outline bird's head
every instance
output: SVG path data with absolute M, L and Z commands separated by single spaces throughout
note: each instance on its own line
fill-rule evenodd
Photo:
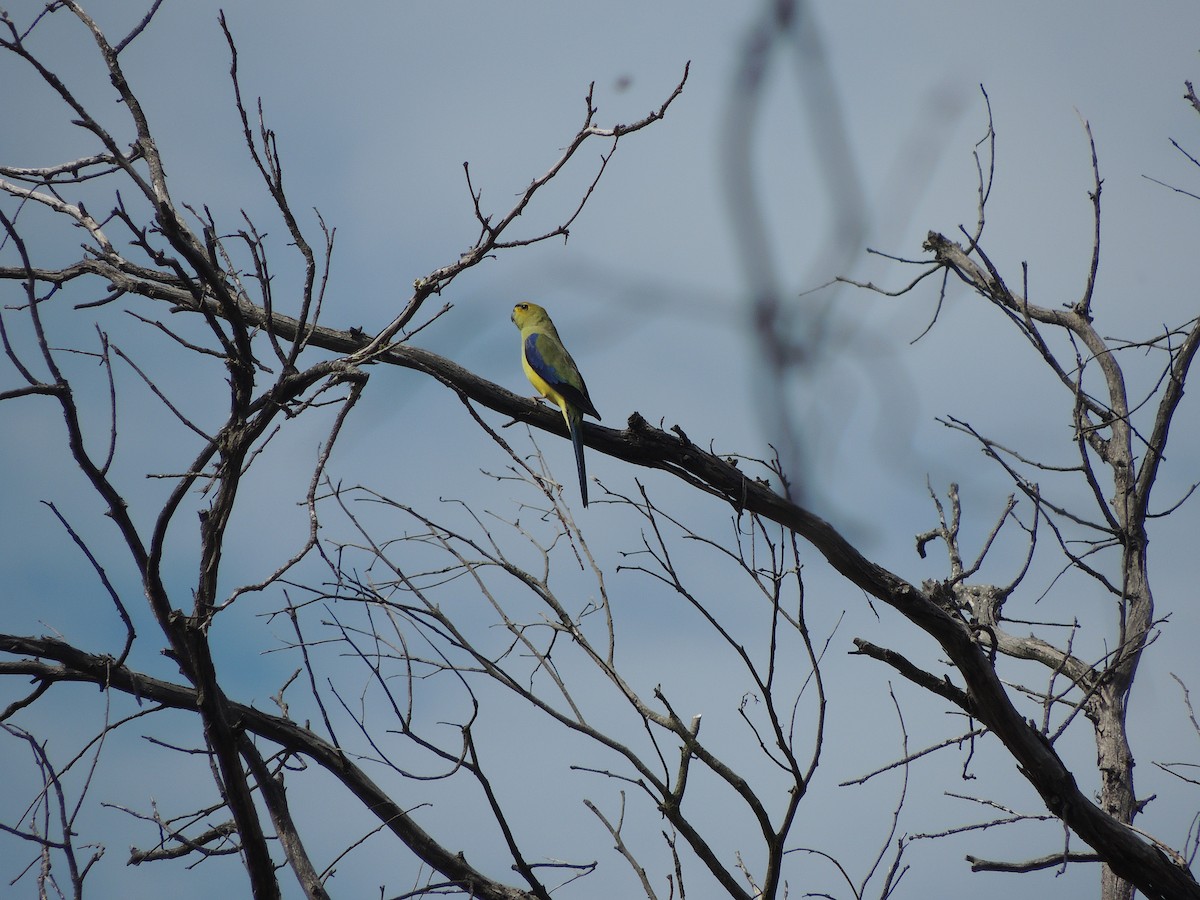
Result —
M 511 316 L 511 320 L 518 328 L 523 329 L 528 326 L 537 326 L 550 323 L 549 317 L 545 309 L 537 304 L 522 301 L 514 306 Z

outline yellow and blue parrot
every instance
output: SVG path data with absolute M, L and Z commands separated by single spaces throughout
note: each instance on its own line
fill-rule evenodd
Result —
M 588 503 L 584 455 L 581 437 L 582 417 L 586 414 L 600 420 L 600 416 L 590 399 L 586 385 L 573 359 L 564 346 L 551 319 L 544 308 L 532 303 L 523 302 L 516 304 L 510 317 L 521 333 L 521 357 L 523 369 L 529 380 L 541 395 L 559 407 L 562 412 L 575 452 L 583 505 L 586 509 Z

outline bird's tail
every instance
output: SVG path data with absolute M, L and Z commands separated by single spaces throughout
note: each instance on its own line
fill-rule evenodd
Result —
M 576 458 L 583 508 L 588 507 L 588 498 L 586 476 L 586 468 L 584 456 L 584 449 L 581 437 L 582 417 L 567 415 L 567 421 L 568 427 Z

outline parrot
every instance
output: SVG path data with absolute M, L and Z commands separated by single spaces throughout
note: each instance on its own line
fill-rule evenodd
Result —
M 520 302 L 512 309 L 511 320 L 521 331 L 521 358 L 523 370 L 531 383 L 541 395 L 559 407 L 563 415 L 575 453 L 583 506 L 588 506 L 585 463 L 581 432 L 583 415 L 591 415 L 599 421 L 601 417 L 590 398 L 587 387 L 570 353 L 566 350 L 552 321 L 544 308 L 534 303 Z

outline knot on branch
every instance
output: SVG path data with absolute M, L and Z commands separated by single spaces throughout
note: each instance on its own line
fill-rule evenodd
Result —
M 970 613 L 974 622 L 982 626 L 995 626 L 1000 620 L 1002 607 L 1009 594 L 1010 589 L 988 584 L 964 584 L 960 583 L 953 586 L 953 591 L 961 609 Z
M 930 599 L 945 610 L 960 614 L 975 627 L 989 628 L 999 624 L 1002 608 L 1011 588 L 988 584 L 967 584 L 952 579 L 946 580 L 928 579 L 922 583 L 922 588 Z
M 927 579 L 922 582 L 922 590 L 928 599 L 943 609 L 954 612 L 960 609 L 953 587 L 950 582 L 936 579 Z
M 924 250 L 933 253 L 937 263 L 953 269 L 963 281 L 979 291 L 990 294 L 1001 287 L 992 273 L 976 264 L 969 256 L 968 252 L 958 243 L 947 238 L 938 232 L 930 231 L 922 246 Z

